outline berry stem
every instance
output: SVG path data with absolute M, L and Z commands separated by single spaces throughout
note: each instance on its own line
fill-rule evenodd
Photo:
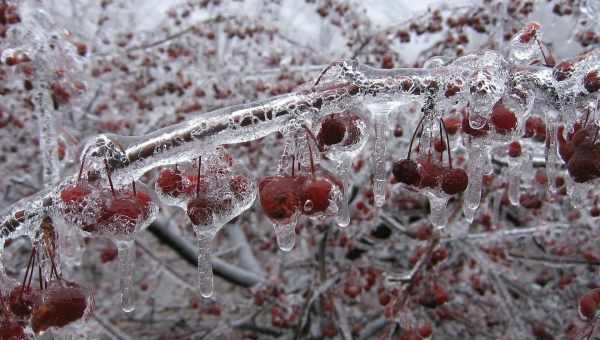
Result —
M 419 121 L 415 129 L 412 134 L 408 152 L 407 159 L 410 160 L 411 153 L 414 140 L 419 129 L 420 126 L 421 128 L 425 117 L 425 115 L 423 115 Z
M 196 192 L 196 197 L 199 197 L 200 187 L 200 182 L 201 170 L 202 160 L 201 156 L 199 156 L 197 165 L 198 165 L 197 175 Z
M 132 188 L 134 196 L 135 197 L 137 196 L 136 187 L 135 181 L 132 181 Z
M 312 148 L 310 144 L 310 141 L 307 141 L 307 145 L 309 150 L 310 161 L 311 165 L 311 170 L 313 177 L 315 174 L 315 170 L 314 161 L 313 157 Z
M 444 139 L 443 141 L 442 124 L 441 119 L 439 119 L 439 129 L 440 139 L 440 143 L 442 146 L 443 147 Z M 440 163 L 443 164 L 443 148 L 442 149 L 440 152 Z
M 308 135 L 313 141 L 317 147 L 320 152 L 324 152 L 324 147 L 320 145 L 313 133 L 307 126 L 303 124 L 303 127 L 304 129 Z
M 290 156 L 292 157 L 292 171 L 291 173 L 292 177 L 295 177 L 295 155 Z
M 87 154 L 84 154 L 82 158 L 82 159 L 79 171 L 78 178 L 78 182 L 80 182 L 82 177 L 82 175 L 84 164 Z
M 551 62 L 547 57 L 545 53 L 541 43 L 537 36 L 536 35 L 535 39 L 540 49 L 542 55 L 544 59 L 545 64 L 548 66 L 553 66 Z
M 23 300 L 22 299 L 23 292 L 25 288 L 25 284 L 29 275 L 29 274 L 31 270 L 31 277 L 33 274 L 33 269 L 32 271 L 33 263 L 33 257 L 35 253 L 35 247 L 33 247 L 28 262 L 25 274 L 21 287 L 20 295 L 19 296 L 19 300 Z
M 448 156 L 449 162 L 449 166 L 451 170 L 452 168 L 452 161 L 450 149 L 449 140 L 449 136 L 444 124 L 443 125 L 441 118 L 440 120 L 440 124 L 444 131 L 446 138 L 446 145 Z
M 109 169 L 108 163 L 106 159 L 104 159 L 105 168 L 107 173 L 107 175 L 113 198 L 117 197 L 116 196 L 111 176 L 110 167 Z

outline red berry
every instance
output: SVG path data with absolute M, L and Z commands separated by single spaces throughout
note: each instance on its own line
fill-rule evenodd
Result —
M 103 208 L 99 218 L 96 223 L 85 226 L 83 230 L 93 233 L 113 235 L 129 235 L 136 231 L 136 228 L 141 220 L 148 218 L 150 211 L 151 198 L 148 194 L 142 191 L 138 190 L 134 196 L 132 191 L 120 192 L 116 194 L 124 196 L 113 198 L 112 193 L 105 193 L 106 196 L 110 195 L 107 203 Z
M 554 79 L 558 81 L 562 81 L 570 77 L 572 74 L 574 70 L 574 66 L 572 62 L 567 61 L 563 61 L 555 66 L 553 71 L 553 75 Z
M 394 163 L 393 167 L 392 172 L 394 176 L 397 181 L 406 184 L 415 186 L 419 184 L 421 180 L 417 163 L 412 160 L 408 159 L 404 159 Z
M 515 129 L 517 125 L 517 120 L 516 115 L 505 106 L 499 102 L 494 105 L 492 110 L 491 121 L 495 128 L 498 133 L 502 134 L 506 134 Z
M 487 135 L 489 129 L 489 125 L 488 122 L 484 122 L 486 123 L 479 129 L 475 129 L 471 127 L 469 120 L 469 116 L 465 115 L 462 120 L 462 131 L 467 134 L 473 137 L 482 137 Z
M 345 285 L 344 292 L 348 297 L 354 299 L 359 296 L 362 292 L 362 288 L 358 285 L 356 284 L 348 283 Z
M 18 321 L 11 319 L 7 319 L 0 322 L 0 339 L 13 340 L 19 340 L 26 339 L 29 338 L 25 336 L 24 328 Z
M 114 261 L 118 256 L 118 250 L 114 243 L 113 242 L 109 242 L 106 247 L 102 250 L 100 257 L 100 259 L 102 263 L 106 263 Z
M 323 145 L 328 145 L 326 146 L 337 144 L 343 140 L 346 133 L 346 126 L 342 119 L 336 114 L 331 114 L 324 118 L 317 136 L 318 141 Z
M 300 210 L 301 197 L 300 182 L 299 177 L 277 176 L 263 178 L 259 184 L 259 192 L 260 202 L 263 210 L 268 217 L 277 222 L 286 224 L 290 222 L 292 217 Z
M 521 156 L 522 150 L 521 145 L 518 141 L 514 141 L 510 143 L 508 149 L 508 155 L 513 158 L 515 158 Z
M 433 332 L 432 327 L 430 323 L 426 323 L 428 324 L 421 325 L 418 329 L 418 332 L 421 337 L 425 338 L 429 338 L 432 334 Z
M 460 128 L 462 122 L 459 116 L 454 116 L 450 117 L 444 117 L 443 120 L 444 127 L 446 131 L 449 135 L 453 135 L 457 133 L 459 128 Z
M 65 189 L 60 192 L 60 197 L 62 202 L 68 207 L 81 207 L 84 202 L 91 193 L 92 189 L 88 184 L 84 183 L 78 183 Z
M 182 176 L 179 172 L 173 169 L 166 169 L 161 172 L 157 181 L 157 186 L 163 193 L 172 197 L 178 197 L 183 190 Z
M 246 196 L 246 195 L 250 189 L 250 182 L 248 178 L 244 176 L 237 175 L 237 176 L 232 177 L 229 182 L 231 190 L 236 197 L 237 199 L 241 199 Z
M 329 201 L 332 189 L 332 185 L 327 179 L 314 179 L 310 178 L 305 181 L 303 188 L 303 200 L 302 209 L 305 214 L 310 215 L 317 213 L 325 212 L 329 206 Z
M 597 92 L 600 88 L 600 73 L 597 69 L 589 71 L 585 76 L 584 79 L 584 86 L 586 90 L 590 93 L 592 93 Z
M 37 333 L 43 332 L 51 327 L 64 327 L 70 323 L 78 320 L 83 316 L 87 306 L 87 298 L 83 290 L 74 283 L 69 286 L 62 286 L 56 285 L 47 289 L 45 293 L 43 302 L 39 307 L 34 310 L 31 320 L 32 329 Z
M 9 307 L 11 312 L 16 316 L 22 318 L 28 318 L 31 314 L 34 308 L 36 308 L 42 301 L 42 296 L 39 290 L 35 288 L 31 287 L 25 287 L 24 291 L 22 286 L 20 285 L 13 288 L 10 293 L 9 298 Z
M 545 141 L 546 137 L 546 128 L 544 120 L 538 116 L 531 116 L 526 120 L 525 125 L 525 132 L 524 137 L 529 138 L 533 137 L 537 141 Z
M 572 156 L 570 158 L 567 164 L 567 170 L 575 182 L 580 183 L 586 182 L 594 179 L 600 177 L 600 153 L 596 150 L 589 148 L 584 149 L 576 149 Z
M 468 176 L 464 170 L 459 168 L 455 168 L 453 169 L 447 169 L 444 173 L 441 186 L 443 191 L 448 195 L 452 195 L 463 192 L 467 188 L 468 184 Z
M 526 44 L 531 42 L 532 39 L 536 38 L 537 34 L 537 33 L 541 27 L 541 25 L 535 22 L 534 22 L 527 24 L 523 29 L 519 37 L 519 42 Z
M 436 188 L 439 184 L 439 180 L 443 173 L 443 169 L 440 166 L 429 160 L 423 160 L 419 161 L 420 166 L 421 164 L 420 179 L 421 179 L 420 184 L 421 187 L 425 187 Z
M 598 307 L 600 303 L 600 288 L 596 288 L 588 292 L 582 296 L 579 302 L 579 313 L 582 319 L 587 321 L 591 320 L 595 318 Z
M 213 221 L 213 205 L 210 200 L 203 196 L 199 196 L 190 200 L 187 206 L 187 212 L 188 216 L 193 224 L 197 226 L 208 226 L 212 225 Z

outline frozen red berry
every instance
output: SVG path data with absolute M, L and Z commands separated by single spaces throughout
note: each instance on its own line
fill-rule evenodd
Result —
M 302 197 L 300 184 L 298 177 L 284 176 L 275 176 L 262 179 L 259 184 L 259 194 L 261 206 L 266 215 L 274 221 L 286 224 L 290 222 L 292 217 L 299 211 Z
M 39 307 L 34 310 L 31 320 L 31 325 L 34 332 L 39 333 L 44 331 L 52 327 L 63 327 L 82 318 L 87 307 L 87 297 L 82 288 L 73 283 L 65 286 L 58 285 L 52 286 L 45 291 L 43 302 Z
M 326 146 L 334 145 L 339 143 L 343 140 L 346 133 L 346 125 L 343 121 L 337 114 L 332 114 L 324 118 L 317 136 L 318 141 L 323 145 L 328 145 Z
M 407 158 L 402 160 L 398 161 L 393 164 L 392 172 L 394 176 L 397 181 L 405 184 L 410 185 L 417 186 L 420 182 L 420 176 L 418 166 L 416 162 Z
M 501 134 L 506 134 L 514 130 L 517 126 L 517 120 L 516 115 L 505 106 L 501 103 L 497 103 L 493 106 L 491 117 L 491 121 L 497 132 Z
M 514 141 L 510 143 L 508 147 L 508 155 L 513 158 L 515 158 L 521 156 L 522 150 L 521 144 L 517 141 Z
M 457 194 L 465 191 L 468 185 L 468 176 L 466 172 L 462 169 L 458 168 L 452 169 L 446 169 L 443 175 L 441 185 L 442 189 L 446 194 L 451 195 Z

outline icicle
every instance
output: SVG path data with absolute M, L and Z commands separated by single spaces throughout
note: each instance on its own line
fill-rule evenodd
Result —
M 61 251 L 61 259 L 64 259 L 66 264 L 72 266 L 76 266 L 80 265 L 83 253 L 85 249 L 82 238 L 76 229 L 67 225 L 65 221 L 61 218 L 55 218 L 54 222 L 58 229 L 59 248 Z
M 546 123 L 546 139 L 545 158 L 546 166 L 545 168 L 548 181 L 547 187 L 550 192 L 555 193 L 557 189 L 555 185 L 557 175 L 560 165 L 557 150 L 557 136 L 558 114 L 556 111 L 548 110 L 545 115 Z
M 467 170 L 469 178 L 469 182 L 464 195 L 464 205 L 463 209 L 466 220 L 470 223 L 472 222 L 476 211 L 480 205 L 482 180 L 484 167 L 482 163 L 486 160 L 485 150 L 477 142 L 473 142 L 469 149 L 469 161 Z
M 339 227 L 347 227 L 350 222 L 349 195 L 351 179 L 352 164 L 352 160 L 349 155 L 343 154 L 337 166 L 337 171 L 340 177 L 343 182 L 343 187 L 342 200 L 341 200 L 336 221 Z
M 391 105 L 384 103 L 379 103 L 377 104 L 372 104 L 371 111 L 373 112 L 375 123 L 375 138 L 373 154 L 374 165 L 374 188 L 373 188 L 375 203 L 376 207 L 381 207 L 385 202 L 386 172 L 385 170 L 386 148 L 388 140 L 389 131 L 388 120 L 389 114 L 392 109 Z
M 521 178 L 522 164 L 521 157 L 514 159 L 509 156 L 508 181 L 508 198 L 512 205 L 518 205 L 519 203 L 520 186 Z
M 51 105 L 47 86 L 41 82 L 37 82 L 38 91 L 36 92 L 34 97 L 36 110 L 36 114 L 38 121 L 38 133 L 40 146 L 41 160 L 43 167 L 42 173 L 44 186 L 48 188 L 61 181 L 60 175 L 58 157 L 57 152 L 58 148 L 56 131 L 53 123 L 56 119 L 52 114 L 50 110 Z
M 211 260 L 211 244 L 215 234 L 201 232 L 200 230 L 196 229 L 199 250 L 198 253 L 198 261 L 197 265 L 198 269 L 198 275 L 199 291 L 202 297 L 207 298 L 211 297 L 214 291 L 213 282 L 213 270 Z
M 135 240 L 117 240 L 116 242 L 118 249 L 120 283 L 121 297 L 121 307 L 124 312 L 131 312 L 135 310 L 135 306 L 133 296 L 133 274 L 135 266 Z
M 295 227 L 297 222 L 297 218 L 293 218 L 290 224 L 274 224 L 274 230 L 279 248 L 283 251 L 291 251 L 295 244 Z
M 443 229 L 446 226 L 448 217 L 446 208 L 448 197 L 439 197 L 433 194 L 428 194 L 429 201 L 430 207 L 430 214 L 429 219 L 432 224 L 439 229 Z
M 567 176 L 567 193 L 571 200 L 571 205 L 575 208 L 581 208 L 586 198 L 587 194 L 589 190 L 589 183 L 578 183 L 573 181 L 570 176 Z

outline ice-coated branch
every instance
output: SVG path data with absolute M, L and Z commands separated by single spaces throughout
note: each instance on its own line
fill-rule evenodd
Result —
M 193 159 L 212 150 L 220 145 L 247 142 L 261 138 L 297 123 L 311 121 L 337 109 L 342 109 L 352 102 L 361 101 L 367 104 L 389 103 L 393 106 L 416 98 L 425 99 L 424 115 L 442 116 L 446 107 L 461 102 L 470 104 L 473 113 L 471 118 L 478 115 L 488 119 L 492 106 L 502 98 L 512 98 L 516 102 L 534 100 L 553 107 L 575 106 L 582 102 L 592 100 L 596 93 L 583 86 L 584 78 L 589 70 L 598 68 L 598 53 L 592 52 L 573 63 L 571 75 L 567 79 L 557 80 L 551 67 L 527 66 L 510 63 L 492 50 L 479 53 L 462 57 L 447 65 L 419 69 L 411 68 L 387 70 L 374 68 L 351 61 L 335 62 L 322 73 L 315 85 L 309 89 L 248 104 L 230 107 L 199 115 L 187 121 L 163 128 L 142 136 L 100 135 L 87 142 L 83 156 L 90 167 L 103 168 L 106 160 L 111 170 L 114 182 L 118 184 L 128 183 L 154 168 Z M 0 216 L 0 238 L 5 239 L 32 232 L 29 228 L 37 228 L 37 223 L 43 216 L 53 212 L 56 205 L 55 199 L 59 185 L 55 188 L 44 191 L 17 203 L 5 210 Z

